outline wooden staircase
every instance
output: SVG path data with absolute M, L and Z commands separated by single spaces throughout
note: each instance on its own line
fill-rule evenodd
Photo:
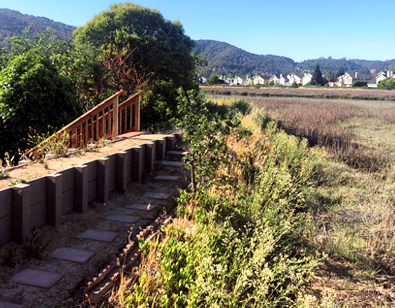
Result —
M 140 98 L 144 91 L 138 92 L 119 104 L 119 96 L 126 92 L 121 90 L 90 110 L 86 113 L 54 134 L 42 143 L 65 139 L 69 148 L 82 148 L 90 144 L 96 143 L 102 139 L 109 140 L 107 139 L 116 140 L 118 135 L 140 131 Z M 23 157 L 35 160 L 40 157 L 41 143 L 24 154 Z

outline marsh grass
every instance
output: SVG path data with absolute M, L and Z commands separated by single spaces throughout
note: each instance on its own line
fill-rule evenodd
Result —
M 311 245 L 327 255 L 325 262 L 330 264 L 337 263 L 338 267 L 326 266 L 316 277 L 314 284 L 307 291 L 314 290 L 307 307 L 392 307 L 395 300 L 393 285 L 395 270 L 395 212 L 395 104 L 391 102 L 345 100 L 337 101 L 287 98 L 247 98 L 269 116 L 277 120 L 287 132 L 302 138 L 307 138 L 311 146 L 318 146 L 326 151 L 315 170 L 313 187 L 305 187 L 304 194 L 308 207 L 308 214 L 305 223 L 305 231 Z M 222 104 L 229 104 L 228 98 L 213 99 Z M 322 294 L 316 298 L 317 293 Z

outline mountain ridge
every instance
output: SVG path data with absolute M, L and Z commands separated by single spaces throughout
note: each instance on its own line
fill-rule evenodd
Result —
M 48 28 L 52 28 L 56 33 L 59 37 L 63 39 L 72 37 L 72 33 L 76 28 L 76 27 L 57 22 L 45 17 L 39 17 L 31 15 L 23 14 L 18 11 L 12 10 L 5 8 L 0 8 L 0 47 L 9 47 L 9 45 L 6 41 L 6 39 L 15 36 L 22 36 L 25 29 L 30 25 L 33 25 L 30 31 L 30 35 L 32 36 L 37 33 Z

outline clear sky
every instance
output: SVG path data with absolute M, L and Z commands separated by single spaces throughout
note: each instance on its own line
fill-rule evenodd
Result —
M 141 0 L 133 3 L 159 10 L 165 18 L 173 21 L 180 20 L 184 26 L 186 34 L 193 39 L 211 39 L 225 42 L 255 54 L 269 54 L 285 56 L 297 61 L 330 56 L 337 58 L 383 60 L 395 58 L 395 27 L 393 23 L 392 15 L 395 10 L 395 0 L 333 0 L 329 1 L 311 0 L 253 0 L 247 1 L 225 0 Z M 7 8 L 19 11 L 24 14 L 46 17 L 69 25 L 82 26 L 96 14 L 107 9 L 109 5 L 119 1 L 99 0 L 67 0 L 63 1 L 45 0 L 0 0 L 0 8 Z

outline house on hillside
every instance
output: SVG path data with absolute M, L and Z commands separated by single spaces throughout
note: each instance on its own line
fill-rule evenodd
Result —
M 254 85 L 263 84 L 261 85 L 268 84 L 268 82 L 270 78 L 271 77 L 265 76 L 261 76 L 257 75 L 253 77 L 254 81 Z
M 233 80 L 233 85 L 245 85 L 246 79 L 246 77 L 235 76 L 235 78 Z
M 229 77 L 225 75 L 222 75 L 218 78 L 221 80 L 226 84 L 230 84 L 229 85 L 233 84 L 233 82 L 234 78 Z
M 279 84 L 282 85 L 289 85 L 289 79 L 281 74 L 280 73 Z
M 302 85 L 306 85 L 306 84 L 310 83 L 313 77 L 310 73 L 305 73 L 303 77 L 302 78 Z
M 288 75 L 289 83 L 289 85 L 291 85 L 295 83 L 297 84 L 301 84 L 301 82 L 302 82 L 300 77 L 295 74 L 290 74 L 292 75 Z
M 352 76 L 348 73 L 347 72 L 343 75 L 338 77 L 337 80 L 341 85 L 341 87 L 351 87 L 353 82 L 354 81 Z
M 275 74 L 271 76 L 268 82 L 272 81 L 273 79 L 274 85 L 278 85 L 279 83 L 279 79 Z
M 384 80 L 388 78 L 395 78 L 393 71 L 387 71 L 387 73 L 386 73 L 383 71 L 381 71 L 374 77 L 369 81 L 368 86 L 368 87 L 373 88 L 377 88 L 380 81 Z

